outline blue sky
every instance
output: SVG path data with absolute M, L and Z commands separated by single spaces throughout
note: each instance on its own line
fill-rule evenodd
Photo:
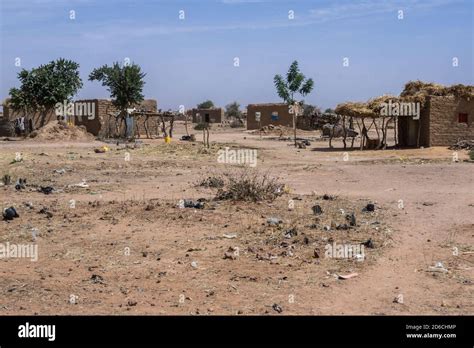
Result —
M 405 82 L 416 79 L 447 84 L 461 83 L 474 85 L 473 66 L 473 0 L 355 0 L 351 1 L 307 0 L 34 0 L 0 0 L 1 60 L 0 99 L 7 98 L 9 88 L 19 85 L 16 76 L 21 68 L 29 69 L 61 56 L 79 62 L 84 85 L 77 98 L 108 98 L 108 91 L 98 83 L 86 81 L 92 68 L 128 58 L 141 66 L 146 74 L 145 97 L 158 99 L 159 107 L 177 109 L 180 104 L 189 109 L 205 99 L 210 99 L 222 107 L 235 99 L 242 104 L 279 101 L 273 85 L 273 76 L 277 73 L 284 74 L 293 60 L 298 60 L 303 73 L 315 81 L 314 91 L 305 98 L 306 102 L 326 108 L 348 100 L 363 100 L 386 93 L 399 94 Z M 16 57 L 21 58 L 21 67 L 14 66 Z M 453 57 L 457 57 L 460 65 L 453 67 Z M 349 66 L 343 67 L 344 57 L 349 58 Z M 185 20 L 179 18 L 180 10 L 184 10 Z M 75 11 L 75 19 L 70 19 L 70 10 Z M 241 66 L 233 66 L 237 56 Z M 399 10 L 403 11 L 403 19 L 398 19 Z M 295 18 L 288 18 L 291 10 Z

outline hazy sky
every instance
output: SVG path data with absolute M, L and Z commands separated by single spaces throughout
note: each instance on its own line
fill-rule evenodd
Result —
M 326 108 L 348 100 L 363 100 L 386 93 L 399 94 L 405 82 L 416 79 L 447 84 L 459 83 L 474 84 L 473 70 L 473 0 L 365 0 L 361 1 L 295 0 L 100 0 L 1 0 L 1 55 L 0 98 L 7 98 L 9 88 L 18 86 L 17 75 L 21 68 L 29 69 L 60 57 L 71 59 L 79 63 L 84 86 L 77 98 L 106 98 L 110 95 L 100 83 L 86 81 L 92 68 L 128 58 L 141 66 L 146 75 L 145 97 L 157 99 L 160 108 L 194 107 L 198 103 L 209 98 L 222 107 L 235 99 L 242 104 L 280 101 L 272 84 L 275 73 L 285 73 L 293 60 L 298 60 L 303 73 L 316 81 L 314 90 L 305 101 Z M 349 67 L 342 66 L 345 56 L 349 59 Z M 15 66 L 16 57 L 21 58 L 21 67 Z M 458 58 L 459 66 L 453 67 L 453 57 Z M 182 9 L 186 19 L 178 18 Z M 71 11 L 75 11 L 75 19 L 70 19 Z M 233 66 L 237 56 L 240 66 Z M 399 10 L 403 11 L 403 19 L 399 19 Z

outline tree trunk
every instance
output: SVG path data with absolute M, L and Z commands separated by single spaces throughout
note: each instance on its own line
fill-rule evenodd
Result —
M 296 134 L 296 110 L 293 110 L 293 123 L 294 139 L 294 146 L 297 147 Z
M 346 133 L 345 120 L 345 116 L 343 115 L 342 121 L 343 120 L 342 124 L 343 130 L 343 144 L 345 150 L 347 147 L 346 142 L 346 138 L 347 134 Z
M 184 116 L 185 114 L 185 125 L 186 135 L 189 136 L 188 127 L 188 116 L 185 112 Z

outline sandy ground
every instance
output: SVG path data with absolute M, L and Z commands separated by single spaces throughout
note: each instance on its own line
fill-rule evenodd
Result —
M 373 151 L 343 151 L 338 140 L 334 149 L 327 149 L 327 141 L 316 140 L 306 149 L 296 150 L 289 142 L 236 129 L 211 131 L 211 149 L 203 150 L 200 133 L 196 132 L 198 140 L 195 144 L 176 140 L 167 145 L 162 139 L 146 140 L 134 149 L 112 143 L 107 153 L 95 153 L 93 149 L 105 145 L 99 142 L 42 142 L 26 140 L 0 141 L 0 175 L 9 174 L 14 182 L 20 177 L 28 179 L 25 190 L 15 190 L 14 184 L 0 187 L 1 208 L 14 206 L 21 216 L 11 221 L 0 221 L 0 243 L 38 245 L 38 261 L 11 257 L 0 260 L 0 314 L 291 314 L 474 314 L 473 260 L 474 218 L 474 164 L 469 162 L 465 151 L 458 151 L 459 162 L 453 161 L 453 151 L 443 148 Z M 201 179 L 222 173 L 239 173 L 244 170 L 234 165 L 217 162 L 217 151 L 227 146 L 232 149 L 245 148 L 258 149 L 258 164 L 254 170 L 279 178 L 290 189 L 273 202 L 250 203 L 213 200 L 216 189 L 195 186 Z M 358 245 L 371 238 L 375 248 L 365 248 L 363 262 L 350 257 L 339 259 L 325 257 L 325 246 L 332 243 Z M 178 208 L 179 199 L 206 198 L 205 209 Z M 334 226 L 345 224 L 345 214 L 352 212 L 356 215 L 356 227 L 338 230 Z M 441 262 L 449 273 L 429 272 L 436 262 Z M 52 186 L 56 191 L 47 195 L 37 191 L 39 186 Z M 267 224 L 268 217 L 277 217 L 283 221 L 277 227 Z M 324 212 L 316 217 L 310 207 L 318 203 Z M 368 202 L 375 202 L 375 212 L 362 212 Z M 359 276 L 344 280 L 337 277 L 352 273 Z M 85 180 L 88 187 L 69 186 Z M 323 194 L 333 195 L 335 200 L 323 200 Z M 175 139 L 184 133 L 180 124 Z M 303 134 L 318 139 L 319 133 Z M 15 162 L 16 153 L 20 153 L 21 161 Z M 284 235 L 293 229 L 297 235 Z M 290 199 L 295 208 L 289 210 Z

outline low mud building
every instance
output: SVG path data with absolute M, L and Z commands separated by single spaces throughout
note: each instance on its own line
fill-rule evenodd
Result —
M 411 117 L 398 117 L 398 142 L 400 146 L 422 146 L 426 147 L 433 146 L 449 146 L 455 143 L 459 140 L 469 140 L 474 139 L 474 99 L 460 98 L 453 96 L 428 96 L 420 114 L 420 119 L 416 120 Z
M 193 109 L 192 110 L 192 122 L 195 123 L 221 123 L 224 119 L 224 110 L 221 108 L 210 108 L 206 109 L 200 108 L 195 108 Z
M 247 121 L 247 130 L 254 130 L 262 127 L 270 125 L 278 126 L 293 127 L 293 115 L 290 111 L 290 107 L 285 103 L 260 103 L 258 104 L 249 104 L 247 107 L 247 113 L 246 117 Z M 301 115 L 296 118 L 296 128 L 306 130 L 313 129 L 313 123 L 310 117 Z

